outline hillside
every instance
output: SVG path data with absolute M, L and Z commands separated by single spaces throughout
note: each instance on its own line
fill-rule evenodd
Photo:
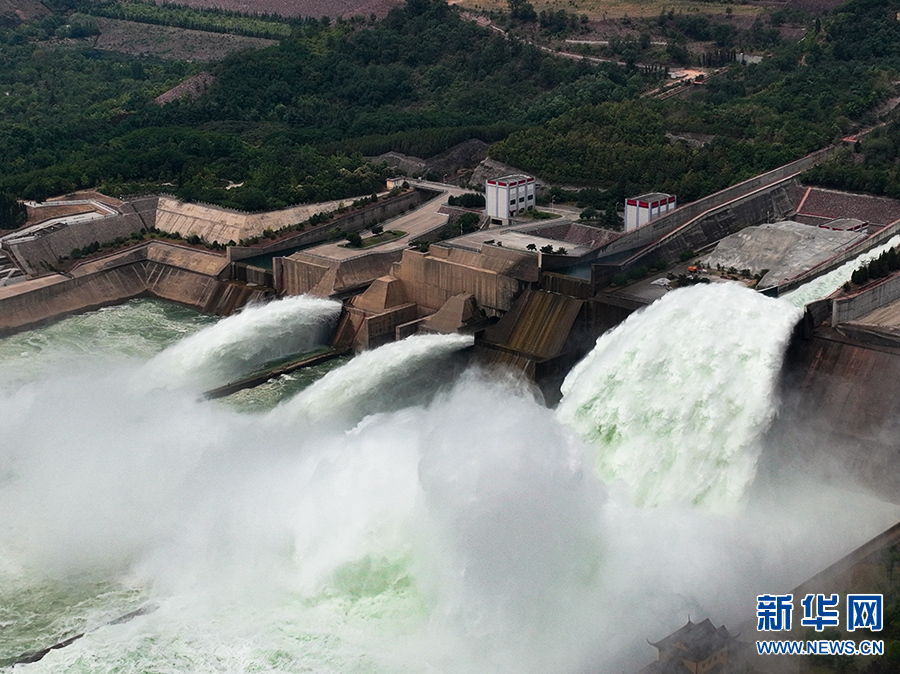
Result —
M 644 37 L 611 45 L 627 65 L 555 57 L 554 52 L 482 26 L 442 0 L 411 0 L 379 20 L 282 19 L 115 0 L 56 0 L 68 4 L 55 15 L 23 27 L 0 29 L 0 86 L 10 94 L 0 98 L 0 138 L 7 150 L 0 158 L 0 191 L 28 198 L 97 186 L 113 194 L 158 191 L 246 210 L 270 209 L 307 201 L 362 196 L 375 190 L 390 170 L 362 159 L 390 152 L 429 158 L 471 138 L 491 145 L 490 156 L 554 182 L 585 187 L 584 194 L 554 194 L 612 213 L 625 194 L 651 190 L 674 191 L 684 203 L 824 146 L 872 121 L 876 107 L 892 96 L 900 68 L 900 23 L 895 20 L 900 0 L 857 0 L 807 24 L 803 42 L 785 39 L 776 26 L 784 17 L 776 12 L 746 29 L 720 24 L 701 15 L 660 14 L 653 28 L 668 41 L 666 58 L 716 60 L 723 65 L 704 68 L 709 77 L 663 100 L 647 96 L 667 79 L 665 63 L 640 64 L 660 47 Z M 130 21 L 281 38 L 267 48 L 231 53 L 215 66 L 104 54 L 92 48 L 99 23 L 122 15 Z M 203 70 L 216 78 L 201 95 L 158 106 L 154 99 Z M 764 52 L 762 63 L 744 66 L 733 61 L 737 48 Z M 555 31 L 539 17 L 513 24 L 514 30 Z M 59 40 L 59 36 L 87 35 L 87 41 Z M 703 137 L 709 142 L 688 144 L 677 139 Z M 706 52 L 687 51 L 684 44 L 697 44 Z
M 269 14 L 287 17 L 317 17 L 328 16 L 332 18 L 358 16 L 368 17 L 373 14 L 382 18 L 393 8 L 402 4 L 402 0 L 181 0 L 177 3 L 196 8 L 214 8 L 250 14 Z

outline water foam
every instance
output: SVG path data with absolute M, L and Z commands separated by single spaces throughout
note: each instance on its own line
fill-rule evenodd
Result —
M 603 479 L 624 481 L 633 491 L 636 501 L 646 505 L 684 502 L 705 504 L 713 508 L 727 507 L 739 500 L 754 477 L 760 437 L 775 413 L 774 389 L 785 346 L 800 312 L 784 302 L 769 299 L 736 284 L 715 284 L 674 291 L 598 339 L 595 349 L 571 371 L 564 382 L 557 416 L 596 445 L 596 467 Z
M 179 342 L 158 355 L 147 364 L 140 376 L 150 386 L 181 388 L 188 386 L 213 387 L 250 373 L 267 363 L 313 350 L 325 343 L 341 310 L 340 302 L 308 296 L 296 296 L 246 308 L 239 313 L 224 319 Z
M 851 278 L 853 272 L 863 264 L 868 262 L 890 249 L 900 245 L 900 234 L 893 237 L 887 242 L 868 251 L 845 263 L 834 270 L 816 278 L 779 297 L 797 306 L 802 307 L 809 303 L 829 296 Z
M 635 671 L 655 657 L 645 640 L 658 638 L 683 624 L 685 614 L 709 616 L 731 627 L 755 607 L 756 593 L 790 587 L 894 520 L 896 509 L 815 489 L 781 505 L 779 498 L 748 513 L 715 514 L 685 505 L 642 509 L 600 483 L 592 468 L 595 450 L 532 397 L 527 383 L 471 371 L 444 382 L 438 393 L 398 409 L 390 398 L 421 365 L 440 363 L 469 341 L 458 338 L 417 339 L 365 353 L 331 375 L 331 380 L 270 414 L 239 413 L 225 405 L 198 402 L 190 391 L 145 390 L 134 386 L 136 367 L 130 363 L 104 369 L 79 365 L 0 392 L 0 620 L 26 621 L 29 614 L 60 615 L 0 646 L 0 659 L 46 646 L 70 630 L 100 626 L 83 638 L 29 666 L 28 672 L 254 672 L 512 672 Z M 721 370 L 734 367 L 725 344 L 697 356 L 696 337 L 667 341 L 669 352 L 654 348 L 639 323 L 662 334 L 678 333 L 684 319 L 709 329 L 707 312 L 757 313 L 760 322 L 781 320 L 767 310 L 779 303 L 727 289 L 708 291 L 674 293 L 621 328 L 639 347 L 612 349 L 621 357 L 603 370 L 623 372 L 616 400 L 657 405 L 667 389 L 625 385 L 642 348 L 656 355 L 658 370 L 692 371 L 698 389 L 728 387 Z M 740 421 L 694 424 L 697 415 L 685 414 L 660 431 L 674 436 L 745 428 Z M 761 354 L 717 335 L 749 360 L 732 377 L 771 379 Z M 104 625 L 104 619 L 129 611 L 139 599 L 159 603 L 159 610 L 121 625 Z M 327 424 L 291 411 L 294 403 L 305 409 L 328 407 Z M 568 395 L 589 389 L 590 360 Z M 659 483 L 669 491 L 683 475 L 677 471 Z M 756 404 L 750 395 L 731 397 L 731 405 Z
M 428 400 L 422 396 L 423 391 L 453 381 L 453 370 L 437 371 L 434 367 L 447 368 L 445 357 L 474 343 L 473 336 L 454 334 L 415 335 L 361 354 L 339 369 L 331 371 L 293 398 L 273 410 L 270 418 L 285 423 L 320 422 L 333 415 L 358 418 L 379 409 L 393 409 Z

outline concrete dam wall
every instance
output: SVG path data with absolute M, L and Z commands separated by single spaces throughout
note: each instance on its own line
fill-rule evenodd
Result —
M 635 257 L 627 261 L 624 265 L 651 264 L 659 260 L 676 261 L 685 250 L 698 250 L 746 227 L 784 218 L 792 212 L 794 207 L 791 192 L 796 185 L 796 179 L 789 179 L 762 188 L 722 205 L 717 206 L 687 222 Z
M 101 243 L 129 237 L 133 233 L 145 229 L 149 230 L 155 226 L 156 216 L 157 198 L 148 198 L 127 203 L 122 206 L 122 213 L 95 220 L 72 223 L 57 229 L 53 229 L 31 236 L 12 240 L 4 245 L 26 274 L 33 275 L 44 273 L 56 267 L 60 258 L 70 256 L 73 250 L 83 248 L 96 241 Z
M 802 172 L 823 161 L 833 154 L 837 148 L 829 147 L 737 184 L 698 200 L 682 206 L 615 240 L 603 248 L 598 259 L 620 259 L 640 249 L 660 241 L 688 223 L 711 210 L 796 177 Z
M 819 474 L 831 479 L 846 479 L 873 490 L 893 502 L 900 501 L 900 360 L 900 349 L 860 343 L 833 331 L 819 329 L 807 337 L 798 326 L 786 356 L 782 376 L 782 412 L 770 431 L 771 460 L 795 465 L 806 473 Z
M 220 279 L 229 266 L 224 257 L 161 242 L 148 242 L 117 254 L 91 261 L 76 268 L 70 276 L 54 275 L 0 289 L 0 334 L 7 334 L 49 322 L 61 317 L 123 302 L 134 297 L 151 296 L 183 304 L 207 313 L 226 315 L 249 301 L 265 294 L 266 289 L 249 287 Z

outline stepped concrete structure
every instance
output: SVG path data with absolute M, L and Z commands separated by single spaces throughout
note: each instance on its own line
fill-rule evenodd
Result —
M 267 289 L 231 282 L 225 279 L 229 264 L 223 256 L 164 242 L 151 241 L 115 254 L 87 262 L 73 269 L 68 276 L 56 274 L 22 282 L 8 287 L 0 287 L 0 335 L 36 326 L 64 316 L 118 303 L 137 297 L 148 296 L 177 302 L 211 314 L 227 315 L 248 302 L 266 295 Z
M 257 213 L 246 213 L 218 207 L 194 203 L 188 203 L 169 197 L 159 197 L 156 206 L 156 227 L 167 232 L 178 232 L 184 237 L 195 235 L 207 241 L 223 244 L 237 243 L 244 239 L 262 235 L 268 229 L 277 230 L 287 226 L 305 221 L 315 214 L 333 212 L 349 201 L 333 201 L 300 205 L 276 211 Z

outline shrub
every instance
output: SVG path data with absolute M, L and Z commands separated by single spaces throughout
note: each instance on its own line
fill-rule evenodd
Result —
M 468 233 L 476 231 L 478 228 L 478 223 L 480 222 L 480 218 L 477 214 L 471 213 L 465 213 L 458 218 L 456 223 L 460 228 L 460 233 Z
M 480 208 L 485 206 L 485 199 L 484 195 L 473 193 L 465 193 L 457 197 L 452 196 L 448 198 L 448 205 L 469 208 Z

